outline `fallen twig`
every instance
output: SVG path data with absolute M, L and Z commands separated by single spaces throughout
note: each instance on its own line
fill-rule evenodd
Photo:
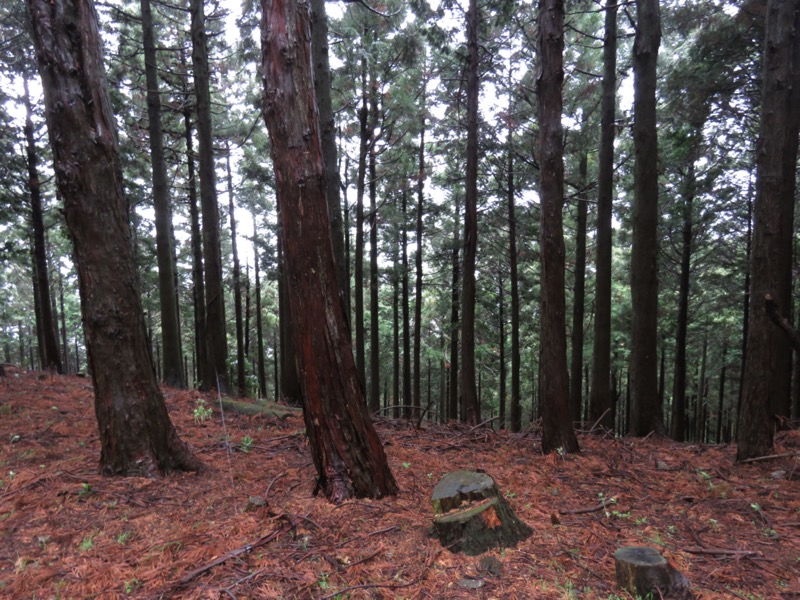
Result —
M 768 460 L 793 456 L 800 456 L 797 452 L 787 452 L 783 453 L 744 459 L 737 462 L 740 464 L 751 463 Z
M 609 505 L 613 505 L 616 501 L 616 497 L 612 497 L 612 498 L 605 500 L 600 504 L 596 506 L 587 508 L 576 509 L 566 510 L 560 509 L 558 514 L 564 515 L 568 515 L 585 514 L 589 513 L 598 512 L 606 509 Z
M 177 583 L 174 587 L 182 587 L 197 577 L 232 558 L 248 553 L 258 547 L 268 543 L 280 535 L 295 527 L 288 523 L 284 523 L 280 527 L 250 543 L 235 549 L 227 553 L 184 575 Z
M 745 550 L 739 550 L 715 548 L 686 548 L 684 551 L 688 553 L 695 554 L 721 555 L 725 555 L 741 557 L 756 556 L 760 556 L 760 552 Z
M 349 586 L 320 598 L 318 600 L 329 600 L 347 592 L 359 589 L 374 589 L 378 588 L 389 589 L 400 589 L 409 587 L 418 583 L 423 578 L 419 578 L 406 584 L 365 584 Z

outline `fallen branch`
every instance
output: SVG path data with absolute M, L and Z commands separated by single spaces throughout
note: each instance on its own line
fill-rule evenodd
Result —
M 423 578 L 419 578 L 406 584 L 365 584 L 349 586 L 337 591 L 319 598 L 319 600 L 329 600 L 353 590 L 362 589 L 373 589 L 377 588 L 392 589 L 400 589 L 409 587 L 418 583 Z
M 219 565 L 224 563 L 232 558 L 248 553 L 254 549 L 271 541 L 280 535 L 295 527 L 288 523 L 284 523 L 270 533 L 265 535 L 250 543 L 235 549 L 227 553 L 184 575 L 174 586 L 179 588 L 187 584 L 197 577 Z
M 610 505 L 616 504 L 616 497 L 612 497 L 612 498 L 605 500 L 600 504 L 596 506 L 587 508 L 576 509 L 566 510 L 560 509 L 558 514 L 565 515 L 570 515 L 585 514 L 589 513 L 598 512 L 606 509 Z
M 764 298 L 766 312 L 771 321 L 786 333 L 790 343 L 796 351 L 800 351 L 800 332 L 794 329 L 789 321 L 780 313 L 778 305 L 769 293 L 765 293 Z
M 760 552 L 745 550 L 738 550 L 714 548 L 686 548 L 684 551 L 691 554 L 708 555 L 725 555 L 741 557 L 760 556 Z
M 798 456 L 798 452 L 786 452 L 784 453 L 776 454 L 758 457 L 751 458 L 738 461 L 739 464 L 750 463 L 774 459 L 794 456 Z

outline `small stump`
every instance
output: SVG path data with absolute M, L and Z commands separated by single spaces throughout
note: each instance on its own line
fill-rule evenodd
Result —
M 485 473 L 466 471 L 456 471 L 444 475 L 433 491 L 432 500 L 434 512 L 433 526 L 436 536 L 444 546 L 448 546 L 452 551 L 474 556 L 496 547 L 510 547 L 532 535 L 532 529 L 518 519 L 500 493 L 493 479 Z
M 615 567 L 617 584 L 632 595 L 644 597 L 651 593 L 655 598 L 659 594 L 676 598 L 691 598 L 688 582 L 684 576 L 673 567 L 669 563 L 657 550 L 648 547 L 628 546 L 618 549 L 615 553 Z

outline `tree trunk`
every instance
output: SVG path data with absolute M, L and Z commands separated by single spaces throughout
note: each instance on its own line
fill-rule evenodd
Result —
M 791 361 L 786 365 L 785 354 L 791 355 L 786 335 L 771 322 L 767 314 L 765 300 L 769 294 L 775 299 L 784 317 L 791 304 L 785 287 L 791 276 L 791 225 L 793 221 L 794 171 L 797 159 L 798 99 L 791 90 L 800 86 L 800 63 L 800 58 L 793 44 L 800 45 L 800 7 L 797 2 L 769 0 L 767 8 L 760 135 L 756 155 L 756 189 L 752 253 L 749 322 L 741 414 L 739 420 L 737 461 L 771 454 L 773 448 L 774 428 L 773 413 L 786 403 L 788 392 L 786 381 L 791 375 Z
M 507 371 L 505 350 L 506 350 L 505 296 L 504 283 L 502 275 L 502 270 L 498 267 L 498 352 L 499 374 L 498 407 L 498 428 L 502 430 L 506 428 L 506 383 Z
M 81 306 L 95 394 L 95 407 L 101 442 L 100 470 L 103 474 L 150 476 L 176 470 L 198 470 L 203 467 L 178 436 L 170 420 L 152 366 L 137 283 L 138 279 L 132 250 L 127 201 L 124 196 L 115 124 L 105 81 L 96 13 L 91 3 L 84 0 L 29 0 L 44 96 L 58 188 L 64 202 L 65 219 L 72 238 L 80 288 Z
M 27 75 L 23 79 L 23 99 L 26 111 L 24 130 L 26 141 L 26 152 L 28 175 L 27 183 L 31 207 L 31 227 L 33 236 L 32 253 L 33 257 L 34 293 L 38 306 L 36 311 L 40 361 L 43 370 L 53 370 L 59 373 L 64 372 L 56 334 L 57 326 L 53 316 L 54 312 L 50 300 L 50 289 L 45 238 L 45 231 L 41 193 L 41 186 L 38 171 L 38 155 L 35 142 L 32 116 L 33 110 L 30 99 Z
M 507 193 L 509 232 L 509 254 L 511 306 L 511 370 L 510 431 L 515 432 L 521 431 L 521 367 L 520 344 L 520 303 L 518 279 L 518 262 L 515 201 L 514 155 L 513 137 L 514 123 L 509 117 L 507 139 Z M 509 116 L 513 113 L 512 109 L 513 105 L 510 100 L 509 105 Z
M 726 341 L 723 342 L 720 376 L 719 383 L 719 390 L 716 425 L 715 438 L 715 443 L 721 443 L 722 435 L 722 419 L 724 411 L 725 390 L 727 365 L 726 362 L 728 346 Z
M 601 125 L 598 167 L 596 254 L 595 301 L 592 379 L 590 395 L 590 420 L 609 430 L 614 430 L 614 396 L 611 389 L 611 290 L 612 268 L 612 222 L 616 88 L 617 22 L 618 0 L 607 0 L 604 29 L 602 94 L 601 103 Z
M 163 349 L 163 380 L 166 385 L 185 389 L 186 383 L 181 353 L 178 298 L 176 293 L 171 232 L 171 214 L 161 121 L 161 100 L 159 88 L 157 59 L 150 0 L 140 0 L 146 84 L 147 90 L 148 127 L 153 183 L 152 187 L 156 234 L 156 251 L 158 267 L 159 299 L 161 318 L 161 338 Z
M 461 337 L 461 383 L 462 417 L 465 422 L 475 424 L 481 420 L 476 388 L 475 343 L 475 321 L 476 287 L 475 276 L 478 228 L 477 214 L 478 144 L 478 109 L 480 86 L 478 67 L 478 28 L 479 20 L 477 0 L 470 0 L 467 16 L 467 48 L 466 89 L 467 131 L 463 263 Z
M 588 204 L 585 194 L 582 190 L 577 199 L 577 220 L 573 307 L 572 320 L 572 336 L 570 382 L 570 402 L 573 421 L 581 421 L 583 361 L 584 333 L 585 298 L 586 248 L 586 239 Z M 588 176 L 588 157 L 585 152 L 580 156 L 579 171 L 579 177 L 581 188 L 585 188 Z
M 565 298 L 565 255 L 562 214 L 564 197 L 562 103 L 564 28 L 564 0 L 543 0 L 540 6 L 538 46 L 540 64 L 537 70 L 537 97 L 538 101 L 540 182 L 541 221 L 540 226 L 541 268 L 541 339 L 540 385 L 542 402 L 542 449 L 545 454 L 555 451 L 576 452 L 580 449 L 572 426 L 569 398 L 569 383 L 567 365 Z
M 230 389 L 227 370 L 227 345 L 222 274 L 219 219 L 212 131 L 209 66 L 203 0 L 190 0 L 193 69 L 196 105 L 200 190 L 202 221 L 204 268 L 205 281 L 206 353 L 212 381 L 204 381 L 205 389 L 216 388 L 221 393 L 228 393 Z
M 459 313 L 460 297 L 459 292 L 460 270 L 459 250 L 460 242 L 459 230 L 460 226 L 460 203 L 456 195 L 454 215 L 454 235 L 451 256 L 451 266 L 452 270 L 451 291 L 450 340 L 450 363 L 448 409 L 448 418 L 456 421 L 459 417 L 459 369 L 458 365 L 459 359 Z
M 258 232 L 258 227 L 254 226 L 253 248 L 254 258 L 255 295 L 256 327 L 257 374 L 259 389 L 259 396 L 266 399 L 266 369 L 264 351 L 263 317 L 262 313 L 261 298 L 260 268 L 259 261 Z M 277 402 L 280 398 L 280 389 L 275 389 L 275 398 Z
M 369 147 L 368 160 L 370 211 L 369 215 L 370 231 L 369 241 L 370 249 L 369 287 L 370 291 L 370 390 L 368 401 L 372 413 L 380 409 L 380 357 L 379 280 L 378 247 L 377 165 L 377 150 L 373 139 Z M 377 82 L 373 79 L 370 85 L 370 117 L 369 130 L 373 136 L 377 126 L 378 101 Z
M 228 210 L 231 232 L 231 244 L 233 263 L 233 280 L 237 359 L 237 392 L 239 397 L 245 397 L 247 392 L 246 387 L 245 361 L 242 301 L 240 267 L 237 243 L 233 180 L 230 158 L 231 151 L 230 142 L 226 140 L 226 157 L 228 200 Z
M 409 276 L 407 216 L 407 201 L 408 191 L 404 188 L 402 192 L 402 219 L 401 242 L 401 297 L 403 325 L 403 389 L 402 402 L 404 406 L 412 406 L 411 385 L 412 374 L 411 369 L 411 342 L 409 294 Z M 411 413 L 415 419 L 419 418 L 419 411 L 415 410 Z
M 212 378 L 208 364 L 205 340 L 206 319 L 205 312 L 205 292 L 201 226 L 197 198 L 197 189 L 195 171 L 195 156 L 193 148 L 194 132 L 191 105 L 189 101 L 190 95 L 187 79 L 189 75 L 185 75 L 182 79 L 184 102 L 185 107 L 183 112 L 186 148 L 188 200 L 190 216 L 191 236 L 192 271 L 192 294 L 194 318 L 194 338 L 198 387 L 209 388 Z M 182 63 L 186 62 L 182 54 Z
M 354 270 L 355 292 L 354 297 L 355 311 L 356 365 L 362 385 L 366 386 L 366 354 L 365 331 L 364 287 L 364 200 L 366 185 L 367 155 L 370 147 L 371 134 L 368 124 L 370 120 L 368 98 L 366 57 L 362 57 L 361 64 L 361 91 L 362 95 L 361 104 L 358 115 L 359 123 L 359 151 L 356 187 L 356 234 L 354 256 Z
M 393 265 L 391 281 L 392 283 L 392 403 L 395 408 L 393 412 L 394 418 L 399 418 L 401 414 L 400 405 L 401 405 L 400 396 L 401 363 L 400 356 L 400 300 L 399 279 L 398 275 L 399 267 L 398 248 L 399 243 L 395 238 L 393 248 Z M 402 412 L 406 419 L 410 417 L 409 407 L 404 406 Z
M 303 394 L 305 423 L 318 476 L 317 486 L 331 502 L 340 502 L 352 497 L 380 497 L 398 492 L 379 438 L 369 418 L 353 356 L 343 304 L 340 300 L 327 206 L 324 170 L 311 71 L 311 49 L 308 4 L 262 0 L 262 61 L 265 86 L 264 116 L 269 129 L 287 270 L 292 284 L 287 291 L 294 318 L 293 335 L 297 351 L 295 357 Z
M 415 292 L 413 342 L 414 343 L 412 404 L 417 409 L 421 408 L 421 348 L 423 265 L 423 239 L 424 191 L 426 174 L 425 159 L 425 90 L 423 85 L 422 96 L 422 105 L 423 115 L 421 122 L 420 138 L 418 154 L 417 193 L 416 228 L 415 233 L 416 246 L 415 257 Z
M 682 242 L 679 282 L 677 328 L 675 344 L 675 360 L 673 380 L 673 404 L 671 428 L 671 435 L 674 440 L 681 442 L 685 439 L 686 381 L 686 354 L 690 289 L 691 264 L 693 233 L 693 203 L 695 192 L 695 171 L 694 166 L 695 152 L 691 152 L 683 179 Z
M 280 338 L 280 360 L 279 364 L 280 372 L 280 382 L 279 395 L 281 399 L 292 405 L 300 405 L 302 401 L 302 393 L 300 381 L 300 374 L 297 369 L 296 356 L 293 334 L 294 321 L 292 317 L 291 304 L 289 300 L 289 274 L 283 248 L 283 237 L 280 231 L 281 227 L 281 220 L 279 215 L 279 232 L 277 237 L 278 255 L 279 318 Z
M 349 282 L 342 217 L 342 213 L 336 139 L 336 129 L 331 94 L 331 77 L 328 41 L 328 22 L 325 6 L 325 0 L 311 0 L 312 50 L 314 81 L 321 132 L 321 140 L 326 181 L 326 195 L 332 231 L 333 250 L 336 263 L 339 286 L 347 316 L 349 317 Z
M 634 94 L 634 123 L 633 128 L 635 163 L 634 168 L 634 197 L 632 211 L 633 228 L 631 262 L 632 327 L 630 368 L 631 388 L 631 417 L 628 430 L 631 435 L 644 436 L 653 431 L 664 435 L 662 408 L 658 402 L 657 383 L 658 361 L 657 346 L 658 306 L 658 154 L 656 108 L 656 72 L 661 33 L 659 0 L 636 0 L 637 24 L 633 52 Z

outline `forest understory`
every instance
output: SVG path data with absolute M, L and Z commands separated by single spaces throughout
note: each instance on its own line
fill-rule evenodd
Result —
M 401 599 L 447 598 L 614 599 L 631 598 L 614 584 L 614 551 L 623 545 L 645 545 L 658 549 L 688 578 L 697 599 L 745 599 L 800 598 L 800 432 L 779 433 L 775 459 L 734 465 L 735 447 L 679 444 L 663 438 L 623 439 L 580 433 L 581 454 L 542 456 L 537 427 L 515 434 L 487 429 L 382 419 L 376 422 L 401 494 L 380 500 L 355 500 L 336 506 L 313 494 L 315 473 L 300 416 L 280 418 L 225 412 L 223 421 L 215 395 L 165 389 L 167 405 L 178 432 L 210 469 L 198 474 L 177 474 L 161 479 L 109 478 L 98 475 L 99 445 L 90 379 L 11 372 L 0 383 L 0 598 L 222 598 Z M 518 516 L 535 530 L 532 536 L 515 547 L 472 557 L 450 553 L 431 534 L 431 491 L 445 472 L 459 469 L 483 469 L 493 477 Z

